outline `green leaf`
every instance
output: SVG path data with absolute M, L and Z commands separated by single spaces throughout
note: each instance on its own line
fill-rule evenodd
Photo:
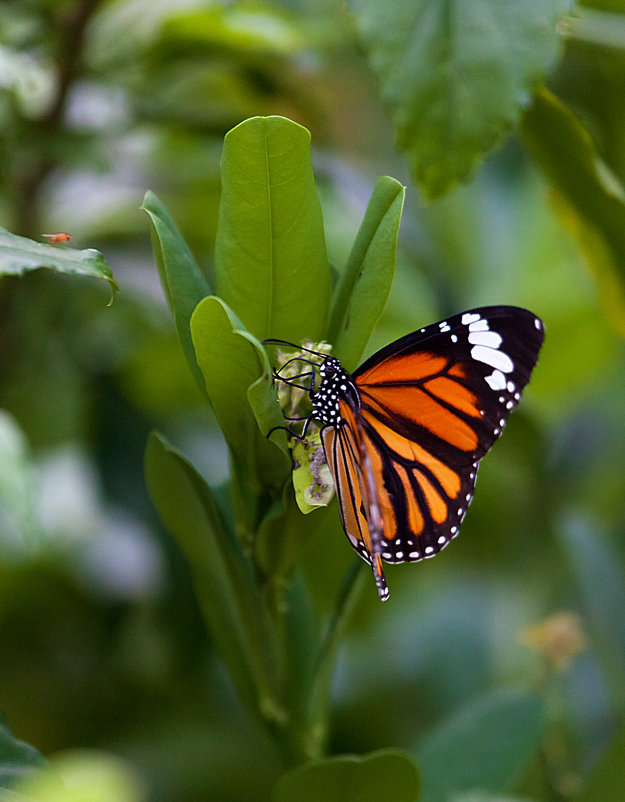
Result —
M 0 409 L 0 544 L 4 560 L 11 554 L 22 555 L 35 545 L 42 533 L 36 510 L 35 497 L 35 477 L 26 440 L 15 419 L 6 411 Z
M 237 540 L 227 527 L 210 489 L 190 463 L 161 437 L 152 432 L 148 441 L 145 467 L 147 484 L 154 504 L 164 525 L 176 539 L 185 553 L 192 569 L 196 593 L 209 629 L 243 704 L 259 718 L 273 720 L 281 717 L 274 686 L 278 679 L 270 624 L 264 603 L 255 580 L 252 565 L 245 556 Z
M 69 247 L 36 242 L 30 239 L 15 235 L 0 226 L 0 275 L 18 275 L 41 268 L 45 268 L 72 275 L 88 276 L 107 280 L 114 292 L 120 290 L 102 254 L 94 249 L 79 250 Z
M 153 249 L 162 286 L 175 321 L 176 329 L 185 357 L 201 387 L 203 387 L 203 380 L 196 361 L 189 328 L 191 316 L 198 303 L 205 297 L 212 293 L 208 280 L 201 271 L 171 217 L 156 195 L 149 190 L 145 195 L 142 207 L 150 217 L 153 226 L 152 235 Z
M 257 497 L 264 487 L 281 488 L 288 476 L 289 460 L 260 432 L 250 404 L 250 396 L 263 425 L 282 425 L 283 421 L 272 386 L 271 372 L 264 349 L 252 336 L 245 332 L 234 314 L 221 299 L 213 296 L 204 299 L 195 310 L 191 322 L 191 332 L 197 361 L 204 379 L 207 393 L 242 478 L 249 484 L 248 491 Z
M 330 294 L 330 280 L 320 206 L 314 183 L 310 153 L 310 134 L 306 129 L 282 117 L 255 117 L 240 124 L 226 135 L 222 159 L 222 191 L 215 256 L 217 293 L 239 317 L 247 329 L 260 340 L 269 337 L 286 339 L 298 343 L 302 338 L 320 339 L 325 332 Z
M 558 56 L 560 45 L 556 24 L 570 4 L 565 0 L 475 0 L 469 3 L 458 0 L 395 0 L 391 3 L 381 3 L 377 0 L 352 0 L 362 38 L 367 46 L 372 68 L 380 80 L 382 95 L 389 104 L 394 121 L 398 146 L 406 152 L 412 175 L 428 198 L 441 196 L 471 173 L 502 134 L 515 124 L 532 88 L 541 81 Z
M 283 414 L 279 404 L 274 384 L 272 371 L 266 353 L 260 344 L 250 335 L 246 335 L 257 351 L 262 368 L 262 372 L 259 378 L 249 386 L 247 393 L 249 403 L 261 433 L 266 437 L 273 428 L 285 426 L 285 422 Z M 272 434 L 271 442 L 276 445 L 286 454 L 290 454 L 286 439 L 286 435 L 283 431 Z
M 40 769 L 46 766 L 46 761 L 40 753 L 32 746 L 15 738 L 7 727 L 0 723 L 0 788 L 12 787 L 19 779 L 31 773 L 36 769 Z
M 417 768 L 409 756 L 398 750 L 381 750 L 362 757 L 350 755 L 334 757 L 305 764 L 282 776 L 274 788 L 274 802 L 320 802 L 378 802 L 383 799 L 395 802 L 415 802 L 419 797 L 419 776 Z
M 623 767 L 625 763 L 625 727 L 622 727 L 613 740 L 608 749 L 592 772 L 581 795 L 576 798 L 576 802 L 613 802 L 621 797 L 623 790 Z
M 534 694 L 504 689 L 491 692 L 468 704 L 431 734 L 417 751 L 417 758 L 423 774 L 423 789 L 422 802 L 437 802 L 477 789 L 498 793 L 504 792 L 518 781 L 540 743 L 545 727 L 542 699 Z
M 144 802 L 147 796 L 146 790 L 138 776 L 128 763 L 115 756 L 96 752 L 92 750 L 73 750 L 60 753 L 52 758 L 48 767 L 20 783 L 16 789 L 21 796 L 15 798 L 27 802 L 112 802 Z M 5 800 L 0 794 L 0 802 L 13 802 L 13 798 Z
M 187 58 L 195 52 L 214 54 L 215 49 L 235 51 L 244 57 L 250 54 L 292 54 L 300 52 L 306 45 L 299 29 L 288 17 L 284 10 L 273 6 L 264 6 L 260 3 L 249 4 L 239 3 L 235 5 L 216 6 L 170 17 L 162 28 L 161 35 L 162 47 L 169 49 L 177 49 L 178 54 L 183 52 Z
M 395 270 L 397 239 L 405 192 L 404 187 L 392 177 L 381 177 L 376 183 L 345 268 L 334 293 L 328 339 L 334 346 L 333 352 L 348 370 L 353 370 L 357 365 L 375 324 L 384 307 L 390 291 Z
M 625 336 L 625 190 L 600 157 L 590 135 L 576 116 L 550 92 L 543 90 L 535 95 L 533 105 L 524 117 L 521 129 L 526 146 L 557 192 L 556 207 L 565 226 L 577 238 L 596 280 L 603 305 L 615 329 Z

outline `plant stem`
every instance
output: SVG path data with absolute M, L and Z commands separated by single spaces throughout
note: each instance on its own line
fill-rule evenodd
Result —
M 340 640 L 344 633 L 351 611 L 360 592 L 366 573 L 363 569 L 365 564 L 359 557 L 355 557 L 345 574 L 331 615 L 328 621 L 325 634 L 321 642 L 314 671 L 309 701 L 309 731 L 314 734 L 319 744 L 319 751 L 322 751 L 327 735 L 330 688 L 334 671 L 336 654 Z

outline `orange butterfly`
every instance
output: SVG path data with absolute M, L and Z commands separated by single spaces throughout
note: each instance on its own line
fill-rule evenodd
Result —
M 67 233 L 61 232 L 62 233 L 50 234 L 42 234 L 41 236 L 48 239 L 50 244 L 57 244 L 66 242 L 71 239 L 71 235 Z
M 314 369 L 295 377 L 309 382 L 303 385 L 275 373 L 277 379 L 308 391 L 313 408 L 299 437 L 303 438 L 312 419 L 320 423 L 323 449 L 335 483 L 343 527 L 354 550 L 372 566 L 380 599 L 386 600 L 389 594 L 382 563 L 411 562 L 434 556 L 455 537 L 472 498 L 479 462 L 501 433 L 510 411 L 515 407 L 535 365 L 544 337 L 543 321 L 527 310 L 510 306 L 492 306 L 470 310 L 408 334 L 370 357 L 350 375 L 335 358 L 304 348 L 300 349 L 324 357 L 320 365 L 310 362 Z M 315 389 L 315 370 L 318 366 L 320 379 Z M 293 344 L 268 339 L 267 344 Z

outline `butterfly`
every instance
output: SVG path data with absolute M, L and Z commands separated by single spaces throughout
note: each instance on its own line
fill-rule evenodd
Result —
M 307 391 L 313 408 L 299 437 L 303 438 L 311 421 L 318 422 L 325 456 L 335 484 L 342 525 L 353 548 L 372 568 L 381 601 L 390 597 L 382 563 L 414 562 L 436 555 L 456 536 L 473 494 L 479 462 L 500 435 L 534 368 L 544 337 L 544 324 L 532 311 L 512 306 L 491 306 L 469 310 L 412 332 L 381 349 L 350 374 L 335 357 L 304 348 L 300 349 L 323 358 L 319 365 L 300 356 L 288 361 L 309 362 L 313 369 L 290 378 L 274 373 L 282 382 Z M 269 343 L 292 345 L 283 341 L 265 340 Z M 304 379 L 309 383 L 299 385 L 294 379 Z

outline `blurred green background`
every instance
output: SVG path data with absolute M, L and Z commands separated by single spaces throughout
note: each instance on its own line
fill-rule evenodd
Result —
M 435 561 L 387 569 L 393 600 L 383 607 L 369 586 L 360 599 L 339 656 L 333 694 L 332 752 L 360 752 L 393 745 L 417 753 L 422 739 L 462 705 L 499 686 L 538 690 L 547 699 L 548 729 L 541 750 L 519 781 L 522 793 L 537 800 L 572 799 L 622 724 L 625 710 L 625 469 L 625 348 L 601 301 L 605 294 L 564 225 L 545 182 L 514 134 L 499 145 L 469 184 L 424 207 L 393 142 L 393 128 L 356 36 L 354 21 L 345 6 L 332 0 L 286 0 L 254 5 L 143 0 L 6 0 L 0 7 L 0 224 L 18 234 L 40 239 L 42 232 L 69 231 L 75 247 L 101 249 L 122 289 L 112 306 L 101 283 L 38 271 L 0 283 L 0 582 L 0 708 L 13 732 L 46 754 L 74 746 L 103 749 L 128 760 L 148 785 L 151 800 L 266 799 L 280 768 L 276 754 L 245 717 L 206 635 L 184 559 L 155 517 L 143 482 L 143 453 L 148 432 L 156 427 L 188 454 L 213 486 L 228 475 L 226 446 L 184 363 L 152 260 L 147 216 L 138 209 L 147 188 L 159 193 L 200 263 L 210 272 L 219 198 L 219 159 L 224 132 L 250 115 L 283 114 L 309 128 L 331 264 L 343 265 L 377 176 L 389 174 L 408 185 L 393 291 L 367 352 L 446 315 L 477 305 L 508 303 L 529 307 L 546 321 L 546 343 L 523 403 L 480 471 L 478 490 L 460 538 Z M 589 26 L 570 36 L 549 85 L 584 120 L 608 166 L 625 181 L 625 37 L 621 3 L 592 3 L 620 24 Z M 332 507 L 327 529 L 305 552 L 307 572 L 320 609 L 327 609 L 326 585 L 337 585 L 353 556 Z M 559 629 L 529 629 L 563 612 L 572 614 Z

